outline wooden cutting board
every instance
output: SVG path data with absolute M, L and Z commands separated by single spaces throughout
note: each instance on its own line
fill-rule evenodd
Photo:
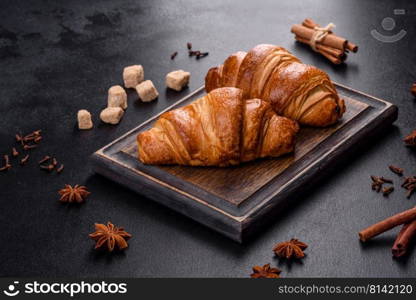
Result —
M 163 204 L 237 241 L 241 242 L 273 219 L 282 209 L 297 198 L 290 196 L 313 180 L 318 178 L 323 169 L 338 160 L 342 160 L 349 149 L 382 127 L 390 124 L 397 119 L 397 107 L 390 103 L 337 84 L 334 84 L 345 102 L 347 109 L 341 121 L 335 125 L 327 128 L 302 128 L 297 138 L 295 153 L 278 158 L 257 160 L 237 166 L 224 168 L 210 167 L 160 166 L 146 166 L 137 159 L 136 137 L 139 132 L 149 129 L 157 118 L 164 112 L 187 104 L 205 94 L 203 87 L 200 88 L 93 154 L 93 158 L 95 171 L 147 197 Z

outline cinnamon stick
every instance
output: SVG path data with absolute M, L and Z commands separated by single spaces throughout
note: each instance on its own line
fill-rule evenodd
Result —
M 320 43 L 321 44 L 330 47 L 335 48 L 344 52 L 348 42 L 346 39 L 339 37 L 333 34 L 327 34 Z M 310 40 L 315 32 L 315 30 L 298 24 L 294 24 L 291 29 L 291 32 L 300 37 L 305 39 Z
M 346 49 L 355 53 L 358 51 L 358 46 L 348 41 L 347 42 Z
M 340 64 L 344 61 L 340 59 L 336 57 L 335 57 L 329 53 L 325 51 L 321 50 L 319 51 L 317 51 L 333 63 L 336 64 Z
M 302 25 L 311 29 L 314 29 L 316 27 L 320 27 L 319 24 L 318 24 L 311 19 L 310 18 L 306 18 L 302 23 Z
M 344 56 L 344 52 L 343 52 L 340 50 L 330 47 L 321 44 L 317 44 L 316 47 L 317 50 L 321 50 L 326 52 L 331 55 L 332 55 L 337 58 L 341 58 Z M 310 41 L 304 38 L 297 36 L 295 36 L 295 39 L 300 42 L 309 45 Z
M 359 232 L 359 237 L 362 242 L 365 242 L 374 237 L 382 233 L 391 229 L 396 226 L 401 225 L 405 223 L 410 222 L 416 219 L 416 207 L 402 212 L 388 218 L 369 227 Z
M 392 255 L 395 257 L 401 257 L 405 255 L 412 240 L 416 235 L 416 220 L 415 220 L 410 223 L 406 223 L 402 228 L 399 233 L 396 239 L 392 248 Z
M 346 57 L 343 52 L 337 49 L 329 47 L 320 44 L 316 44 L 316 48 L 320 54 L 321 54 L 331 61 L 332 63 L 336 64 L 340 64 L 344 61 Z M 305 39 L 295 35 L 295 39 L 300 42 L 309 45 L 309 41 Z
M 313 29 L 316 27 L 321 27 L 320 25 L 316 23 L 311 19 L 307 18 L 302 23 L 302 25 L 311 29 Z M 347 42 L 345 46 L 346 49 L 355 53 L 358 51 L 358 46 L 352 43 L 347 40 Z M 332 33 L 332 31 L 329 32 Z

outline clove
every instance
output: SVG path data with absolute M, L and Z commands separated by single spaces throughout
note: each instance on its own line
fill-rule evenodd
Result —
M 401 186 L 407 190 L 406 197 L 408 198 L 412 197 L 410 196 L 415 192 L 416 188 L 416 177 L 414 176 L 412 177 L 406 177 L 404 181 Z
M 42 164 L 47 161 L 51 158 L 51 157 L 47 155 L 45 156 L 37 163 Z
M 50 165 L 40 165 L 40 168 L 49 172 L 50 172 L 54 169 L 54 165 L 52 164 L 48 164 Z
M 201 52 L 199 51 L 193 51 L 191 50 L 187 53 L 189 53 L 189 56 L 197 56 L 201 54 Z
M 15 137 L 16 141 L 20 143 L 22 147 L 23 145 L 24 147 L 24 143 L 23 138 L 21 134 L 15 134 Z
M 9 157 L 8 155 L 4 155 L 4 159 L 5 163 L 3 167 L 0 168 L 0 171 L 2 171 L 10 169 L 12 166 L 9 162 Z
M 384 183 L 392 183 L 394 182 L 390 179 L 384 178 L 385 177 L 380 177 L 380 180 Z
M 61 173 L 63 171 L 64 167 L 64 166 L 62 163 L 61 165 L 57 170 L 56 169 L 57 173 Z
M 20 154 L 19 153 L 14 146 L 12 149 L 12 156 L 14 157 L 16 157 Z
M 206 56 L 208 56 L 209 52 L 200 52 L 200 53 L 196 55 L 197 60 L 198 59 L 202 58 Z
M 15 137 L 17 142 L 21 142 L 22 140 L 22 136 L 19 134 L 15 134 Z
M 30 145 L 24 144 L 23 149 L 25 150 L 29 150 L 37 147 L 37 145 Z
M 170 59 L 173 60 L 174 60 L 178 53 L 179 52 L 175 52 L 171 54 Z
M 380 192 L 384 183 L 388 183 L 391 184 L 394 182 L 390 179 L 384 178 L 385 177 L 380 177 L 372 175 L 370 176 L 372 180 L 373 181 L 371 186 L 373 191 L 374 189 L 376 192 Z
M 404 171 L 403 169 L 393 165 L 390 165 L 389 168 L 392 172 L 400 176 L 402 176 Z
M 26 164 L 29 158 L 29 154 L 28 153 L 25 157 L 20 160 L 20 164 L 22 165 Z
M 383 188 L 382 192 L 383 194 L 383 196 L 387 196 L 394 191 L 394 187 L 392 186 L 388 187 Z

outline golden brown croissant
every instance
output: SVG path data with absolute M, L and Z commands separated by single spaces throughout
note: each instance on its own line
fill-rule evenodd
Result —
M 145 164 L 175 164 L 197 166 L 228 166 L 262 157 L 275 157 L 293 151 L 295 136 L 299 128 L 297 123 L 287 118 L 278 116 L 267 102 L 259 99 L 244 100 L 242 90 L 235 88 L 219 88 L 186 106 L 162 114 L 151 129 L 140 133 L 137 137 L 139 158 Z
M 259 98 L 269 102 L 277 114 L 293 119 L 304 125 L 322 127 L 330 125 L 340 119 L 345 111 L 344 101 L 339 97 L 327 74 L 321 70 L 309 65 L 302 64 L 299 59 L 283 48 L 274 45 L 262 44 L 255 47 L 248 52 L 238 52 L 233 54 L 226 59 L 223 65 L 210 69 L 206 75 L 205 84 L 207 92 L 220 87 L 235 87 L 243 89 L 245 99 Z

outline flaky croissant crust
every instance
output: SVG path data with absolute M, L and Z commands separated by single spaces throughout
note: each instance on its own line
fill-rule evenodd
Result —
M 284 48 L 266 44 L 262 44 L 255 47 L 248 52 L 237 52 L 228 57 L 223 64 L 208 71 L 205 81 L 205 85 L 207 92 L 217 88 L 230 86 L 242 89 L 244 98 L 260 98 L 270 103 L 277 114 L 293 119 L 304 125 L 323 127 L 333 124 L 339 120 L 345 111 L 344 101 L 340 99 L 335 88 L 326 73 L 312 66 L 303 64 L 293 55 Z
M 141 133 L 137 136 L 139 159 L 145 164 L 175 164 L 197 166 L 226 166 L 233 165 L 263 157 L 275 157 L 293 151 L 296 133 L 299 129 L 297 123 L 287 118 L 278 116 L 267 102 L 259 99 L 244 100 L 242 90 L 235 88 L 219 88 L 186 106 L 162 114 L 151 129 Z

